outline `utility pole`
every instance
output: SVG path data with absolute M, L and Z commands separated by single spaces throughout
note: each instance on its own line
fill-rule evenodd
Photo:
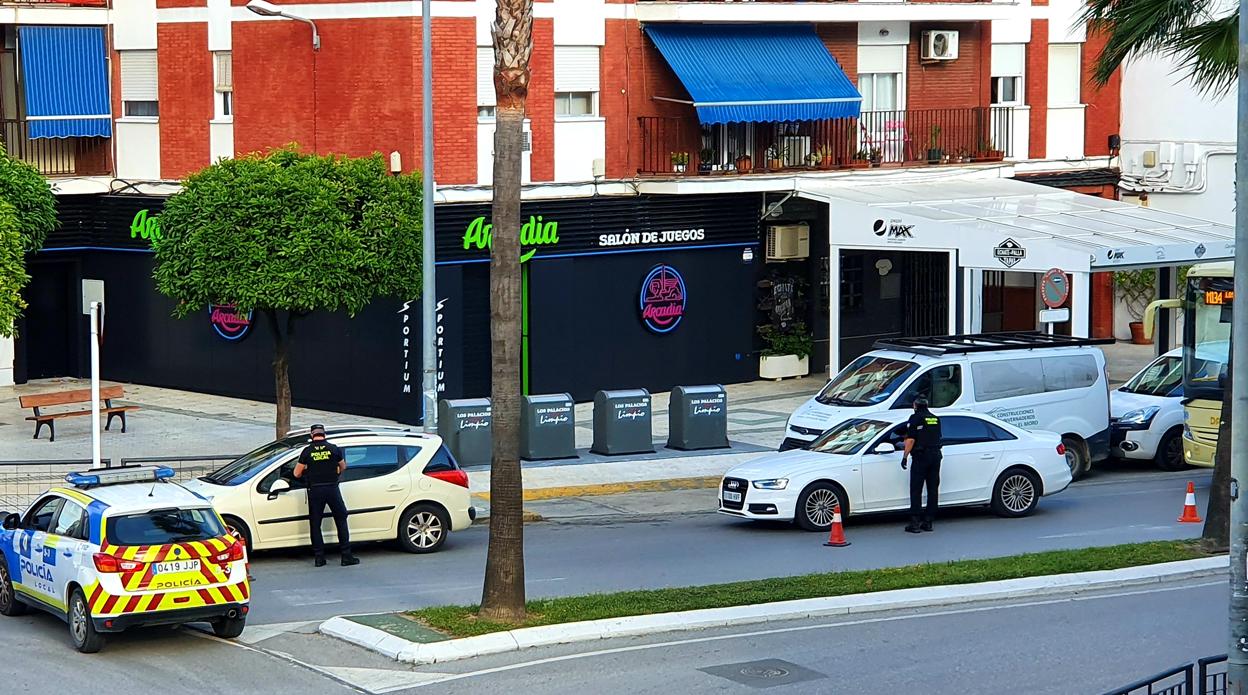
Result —
M 435 198 L 433 120 L 431 0 L 422 0 L 422 166 L 423 195 L 422 200 L 422 354 L 423 425 L 425 432 L 437 432 L 437 324 L 436 317 L 437 307 L 435 257 L 435 223 L 434 208 Z
M 103 309 L 102 303 L 97 301 L 91 301 L 89 305 L 90 315 L 90 358 L 91 380 L 92 463 L 90 468 L 95 469 L 102 468 L 100 420 L 100 350 L 101 316 Z
M 1232 695 L 1248 695 L 1248 563 L 1248 496 L 1240 494 L 1238 480 L 1248 481 L 1248 378 L 1232 378 L 1230 499 L 1230 586 L 1228 665 L 1228 692 Z M 1235 287 L 1240 293 L 1248 289 L 1248 3 L 1240 2 L 1238 36 L 1238 117 L 1236 179 L 1236 218 L 1234 279 Z M 1242 300 L 1234 305 L 1232 327 L 1232 351 L 1228 365 L 1248 365 L 1248 313 L 1235 311 L 1246 302 Z

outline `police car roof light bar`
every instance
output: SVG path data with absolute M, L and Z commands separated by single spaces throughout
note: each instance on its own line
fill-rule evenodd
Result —
M 906 351 L 919 354 L 938 355 L 1011 350 L 1027 350 L 1052 347 L 1078 347 L 1102 345 L 1114 343 L 1115 339 L 1096 339 L 1032 332 L 1002 332 L 998 333 L 972 334 L 907 338 L 892 338 L 879 340 L 873 345 L 873 349 Z
M 176 474 L 172 468 L 165 466 L 131 466 L 122 468 L 95 469 L 89 473 L 72 472 L 65 476 L 65 481 L 75 487 L 84 488 L 114 484 L 155 481 L 170 479 Z

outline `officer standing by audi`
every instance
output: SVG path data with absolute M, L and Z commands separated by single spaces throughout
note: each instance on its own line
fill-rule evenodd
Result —
M 939 474 L 942 457 L 941 448 L 941 420 L 930 411 L 928 401 L 924 398 L 917 398 L 913 404 L 914 412 L 908 421 L 901 464 L 903 470 L 907 468 L 907 459 L 911 459 L 913 464 L 910 470 L 910 522 L 905 528 L 905 532 L 916 533 L 933 530 L 933 523 L 938 505 Z M 926 515 L 924 515 L 922 495 L 925 487 L 927 495 Z
M 324 425 L 314 424 L 310 429 L 312 441 L 301 453 L 293 473 L 295 477 L 304 480 L 308 487 L 310 534 L 317 568 L 326 564 L 321 526 L 325 507 L 329 507 L 335 522 L 343 566 L 357 565 L 361 561 L 351 554 L 347 511 L 339 486 L 339 478 L 347 466 L 341 449 L 327 440 Z

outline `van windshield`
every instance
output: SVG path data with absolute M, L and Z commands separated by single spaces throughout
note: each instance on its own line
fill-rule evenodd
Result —
M 850 364 L 822 389 L 816 397 L 817 402 L 827 405 L 852 406 L 866 406 L 878 404 L 890 397 L 918 367 L 915 363 L 902 360 L 864 355 Z

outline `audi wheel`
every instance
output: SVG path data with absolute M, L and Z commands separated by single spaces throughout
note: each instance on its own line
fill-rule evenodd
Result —
M 809 531 L 828 531 L 832 526 L 834 511 L 838 506 L 843 519 L 848 513 L 848 500 L 840 487 L 830 482 L 821 481 L 810 484 L 799 496 L 795 513 L 795 521 L 800 528 Z

